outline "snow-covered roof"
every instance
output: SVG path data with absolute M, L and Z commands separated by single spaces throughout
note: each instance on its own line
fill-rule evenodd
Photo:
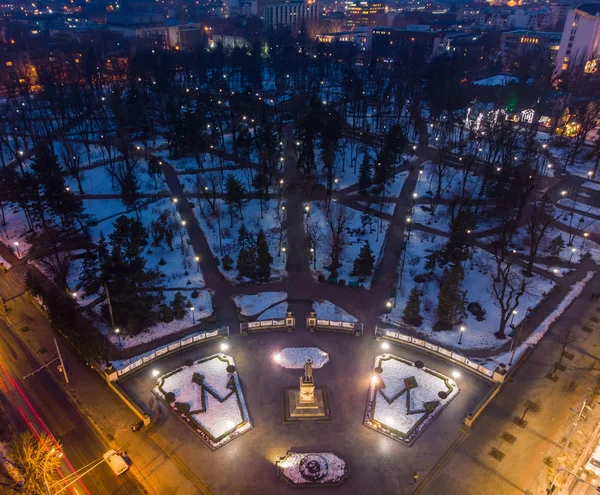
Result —
M 516 77 L 505 75 L 499 75 L 493 76 L 488 78 L 473 82 L 474 85 L 485 86 L 503 86 L 509 83 L 519 81 Z

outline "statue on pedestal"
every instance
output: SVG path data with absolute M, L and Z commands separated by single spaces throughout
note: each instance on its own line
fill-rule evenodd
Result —
M 313 369 L 312 371 L 313 361 L 309 358 L 306 363 L 304 365 L 304 372 L 303 381 L 306 382 L 313 382 Z

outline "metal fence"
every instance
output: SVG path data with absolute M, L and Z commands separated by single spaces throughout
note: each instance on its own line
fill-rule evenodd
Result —
M 376 326 L 374 333 L 374 338 L 384 338 L 402 343 L 411 345 L 422 348 L 429 352 L 436 354 L 445 359 L 454 362 L 487 379 L 493 381 L 498 381 L 494 379 L 494 372 L 476 363 L 461 355 L 437 345 L 428 342 L 424 340 L 404 335 L 393 330 L 383 329 Z
M 290 316 L 282 319 L 259 320 L 252 322 L 244 322 L 240 323 L 240 334 L 243 335 L 250 333 L 275 330 L 283 330 L 292 331 L 295 326 L 295 318 Z
M 127 366 L 109 375 L 109 378 L 112 381 L 156 359 L 172 353 L 184 347 L 209 341 L 221 337 L 229 337 L 229 327 L 227 326 L 211 331 L 193 335 L 159 348 L 148 354 L 138 357 Z M 112 379 L 110 378 L 113 374 L 115 377 Z

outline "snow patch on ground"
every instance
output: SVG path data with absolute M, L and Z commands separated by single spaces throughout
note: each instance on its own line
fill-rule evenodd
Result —
M 258 316 L 258 319 L 263 320 L 271 320 L 273 319 L 280 320 L 286 317 L 288 308 L 288 302 L 283 302 L 267 309 Z
M 342 321 L 352 323 L 360 321 L 354 316 L 327 300 L 314 300 L 312 307 L 313 311 L 315 311 L 317 318 L 321 320 Z
M 315 347 L 294 347 L 292 348 L 285 348 L 275 355 L 274 360 L 285 369 L 302 369 L 309 358 L 313 363 L 313 369 L 318 369 L 323 367 L 329 360 L 329 355 L 320 349 Z
M 245 316 L 254 316 L 279 303 L 287 299 L 287 292 L 263 292 L 255 295 L 234 295 L 232 298 L 240 313 Z

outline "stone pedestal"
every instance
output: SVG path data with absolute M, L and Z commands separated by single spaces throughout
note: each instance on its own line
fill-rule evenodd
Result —
M 322 387 L 316 388 L 313 380 L 307 380 L 300 377 L 300 384 L 299 388 L 288 388 L 284 389 L 284 422 L 293 422 L 301 420 L 317 420 L 326 421 L 331 420 L 331 414 L 327 389 L 326 387 Z

